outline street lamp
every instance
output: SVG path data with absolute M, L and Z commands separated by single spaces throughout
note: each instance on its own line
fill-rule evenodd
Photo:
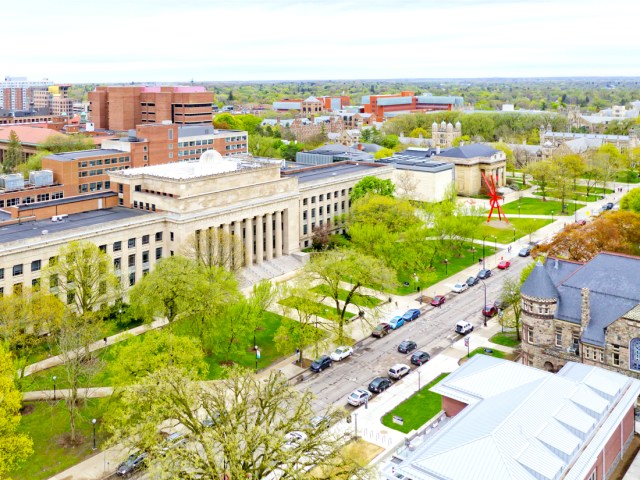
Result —
M 482 253 L 483 254 L 482 258 L 482 262 L 483 270 L 485 267 L 485 242 L 486 236 L 483 236 Z
M 57 377 L 55 376 L 52 377 L 53 382 L 54 392 L 54 401 L 56 401 L 56 381 Z
M 574 196 L 574 221 L 577 222 L 577 209 L 576 211 L 577 206 L 576 204 L 577 196 Z
M 554 212 L 552 209 L 551 213 L 551 217 L 552 221 L 553 224 L 554 218 Z
M 354 438 L 357 442 L 358 437 L 357 426 L 357 417 L 358 413 L 356 412 L 354 412 L 354 420 L 355 434 Z
M 516 238 L 516 229 L 514 226 L 513 231 L 513 241 L 515 244 Z
M 521 217 L 521 206 L 522 205 L 518 204 L 518 213 L 520 219 Z
M 255 345 L 256 357 L 255 356 L 256 366 L 256 374 L 258 371 L 258 361 L 261 357 L 260 351 L 257 345 Z
M 448 259 L 445 258 L 444 260 L 445 266 L 445 273 L 447 277 L 448 275 L 448 263 L 449 263 Z
M 474 264 L 475 262 L 475 254 L 476 250 L 475 247 L 473 247 L 471 248 L 472 256 L 472 260 Z
M 481 279 L 479 279 L 482 283 L 484 287 L 484 300 L 483 311 L 486 309 L 487 303 L 487 287 L 485 282 Z M 486 328 L 487 324 L 487 319 L 486 314 L 485 316 L 483 312 L 483 318 L 484 325 Z
M 96 423 L 98 421 L 94 418 L 93 420 L 92 418 L 93 430 L 93 450 L 95 450 L 97 449 L 96 442 Z
M 498 249 L 497 248 L 497 236 L 493 236 L 494 240 L 494 244 L 495 250 L 494 254 L 497 253 Z

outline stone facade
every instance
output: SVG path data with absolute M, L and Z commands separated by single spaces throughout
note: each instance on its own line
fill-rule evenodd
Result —
M 435 121 L 432 125 L 432 140 L 433 146 L 439 146 L 442 148 L 452 147 L 454 140 L 462 135 L 460 122 L 456 122 L 455 126 L 449 122 L 448 124 L 443 121 L 438 125 Z
M 583 153 L 577 150 L 571 143 L 573 141 L 582 140 L 585 145 L 582 149 L 597 148 L 603 144 L 613 144 L 621 151 L 625 151 L 632 150 L 640 145 L 637 132 L 632 131 L 627 135 L 616 135 L 590 134 L 566 132 L 554 132 L 550 124 L 549 125 L 540 127 L 540 144 L 544 158 L 549 158 L 574 153 Z M 570 148 L 562 148 L 566 146 Z

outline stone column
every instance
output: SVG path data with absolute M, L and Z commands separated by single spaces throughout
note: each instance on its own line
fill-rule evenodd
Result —
M 243 220 L 238 220 L 234 222 L 233 245 L 233 263 L 234 269 L 238 269 L 243 266 L 244 260 L 242 252 L 243 243 L 242 238 L 242 228 Z
M 255 260 L 257 264 L 262 263 L 264 258 L 264 243 L 263 220 L 263 216 L 259 215 L 256 218 L 256 256 Z
M 222 244 L 222 252 L 223 260 L 225 268 L 230 269 L 231 265 L 230 238 L 230 224 L 226 223 L 222 225 L 222 236 L 221 240 Z
M 289 239 L 288 234 L 289 236 L 289 213 L 287 208 L 283 212 L 283 254 L 288 255 L 290 252 Z
M 282 256 L 282 212 L 278 210 L 275 214 L 275 257 L 279 257 Z
M 265 217 L 266 225 L 266 235 L 265 233 L 266 241 L 266 259 L 270 261 L 273 257 L 273 217 L 272 213 L 268 213 Z
M 244 220 L 245 224 L 245 266 L 251 266 L 253 263 L 253 218 L 248 218 Z

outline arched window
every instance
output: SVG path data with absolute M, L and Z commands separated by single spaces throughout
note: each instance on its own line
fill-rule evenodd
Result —
M 640 371 L 640 338 L 633 338 L 630 343 L 630 356 L 629 367 L 633 370 Z

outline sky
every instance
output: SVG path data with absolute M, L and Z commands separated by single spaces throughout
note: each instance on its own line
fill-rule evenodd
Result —
M 156 82 L 357 79 L 615 76 L 640 76 L 640 38 L 634 26 L 640 13 L 639 0 L 394 0 L 261 0 L 106 0 L 24 0 L 7 2 L 1 20 L 3 41 L 0 45 L 0 80 L 7 76 L 27 76 L 31 81 L 45 78 L 58 83 Z

